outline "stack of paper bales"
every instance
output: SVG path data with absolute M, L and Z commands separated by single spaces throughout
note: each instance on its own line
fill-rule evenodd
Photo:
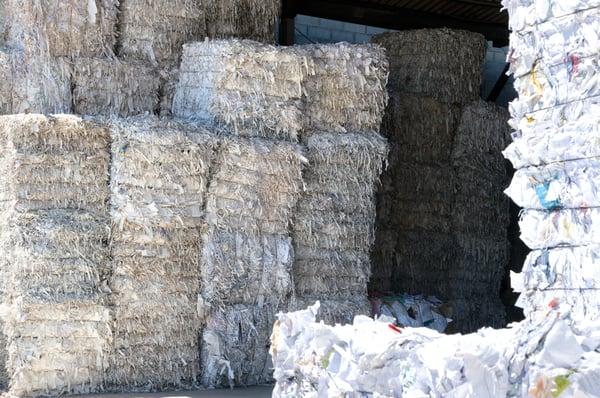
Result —
M 160 82 L 158 74 L 155 69 L 142 62 L 130 61 L 126 62 L 111 58 L 79 58 L 74 61 L 72 82 L 73 88 L 73 101 L 74 111 L 79 114 L 94 115 L 105 115 L 132 116 L 147 113 L 152 114 L 159 107 L 159 90 Z
M 277 0 L 202 0 L 206 18 L 207 35 L 212 38 L 232 38 L 232 37 L 249 39 L 272 44 L 275 40 L 275 27 L 278 19 L 281 13 L 281 2 Z
M 373 41 L 385 46 L 390 62 L 390 75 L 388 87 L 391 98 L 381 131 L 390 141 L 389 167 L 382 177 L 382 186 L 377 199 L 377 232 L 375 248 L 373 252 L 374 270 L 371 286 L 374 290 L 434 295 L 453 306 L 452 327 L 462 331 L 469 331 L 485 325 L 502 326 L 504 313 L 499 297 L 500 284 L 508 261 L 507 229 L 509 221 L 508 203 L 502 192 L 508 181 L 501 153 L 509 138 L 508 114 L 500 108 L 478 100 L 485 46 L 482 36 L 467 32 L 442 29 L 397 32 L 376 36 Z
M 173 105 L 173 114 L 180 117 L 210 121 L 214 121 L 243 136 L 257 135 L 295 141 L 303 134 L 307 136 L 315 131 L 336 132 L 347 132 L 378 131 L 388 97 L 384 89 L 387 79 L 387 63 L 382 50 L 379 46 L 339 44 L 279 48 L 250 41 L 216 40 L 185 45 L 183 59 Z
M 108 190 L 109 134 L 105 128 L 73 116 L 14 115 L 0 117 L 1 156 L 0 165 L 2 172 L 0 244 L 3 252 L 2 265 L 4 299 L 2 316 L 7 343 L 7 369 L 10 393 L 20 396 L 32 396 L 44 394 L 87 393 L 103 389 L 104 372 L 107 368 L 111 341 L 110 317 L 104 288 L 108 261 L 108 225 L 107 214 Z
M 302 189 L 302 167 L 305 162 L 301 148 L 296 144 L 256 138 L 232 138 L 223 139 L 209 188 L 206 211 L 208 231 L 204 234 L 201 267 L 201 297 L 200 310 L 204 317 L 201 359 L 201 381 L 205 386 L 226 385 L 250 385 L 270 381 L 271 366 L 267 363 L 270 329 L 278 311 L 284 309 L 293 290 L 291 275 L 294 255 L 290 233 L 291 216 Z
M 506 192 L 519 205 L 524 208 L 520 222 L 522 239 L 533 251 L 529 256 L 521 274 L 513 274 L 513 289 L 522 293 L 518 302 L 524 309 L 527 316 L 534 318 L 547 311 L 548 305 L 569 304 L 576 316 L 584 321 L 600 317 L 600 285 L 596 269 L 600 224 L 597 206 L 600 202 L 598 193 L 600 164 L 596 158 L 599 154 L 596 140 L 600 116 L 600 106 L 598 82 L 600 69 L 596 58 L 600 5 L 593 1 L 576 2 L 562 5 L 552 4 L 545 8 L 531 8 L 517 1 L 506 1 L 506 5 L 511 16 L 513 32 L 511 36 L 512 66 L 519 98 L 510 104 L 514 141 L 504 153 L 518 170 L 511 185 Z
M 202 128 L 195 126 L 185 126 L 151 117 L 120 120 L 112 120 L 111 212 L 112 224 L 111 251 L 111 303 L 114 307 L 114 348 L 108 377 L 111 388 L 119 390 L 149 390 L 190 387 L 194 385 L 198 372 L 198 343 L 199 323 L 197 311 L 197 300 L 200 287 L 198 261 L 200 249 L 200 236 L 204 223 L 204 205 L 208 179 L 218 139 Z
M 376 133 L 346 133 L 318 133 L 307 139 L 309 165 L 304 174 L 306 189 L 296 209 L 293 222 L 295 257 L 293 273 L 297 299 L 296 307 L 302 307 L 312 300 L 323 300 L 323 318 L 329 322 L 351 321 L 355 314 L 370 314 L 370 305 L 367 299 L 367 285 L 371 272 L 369 253 L 374 240 L 375 204 L 374 200 L 375 188 L 387 154 L 387 141 Z
M 246 40 L 215 40 L 186 45 L 172 112 L 182 118 L 214 122 L 235 136 L 223 141 L 215 173 L 210 185 L 207 206 L 208 230 L 203 239 L 202 282 L 202 312 L 206 318 L 202 349 L 203 384 L 252 383 L 267 380 L 268 371 L 264 347 L 268 346 L 268 330 L 263 328 L 274 320 L 274 312 L 283 305 L 299 306 L 315 297 L 329 303 L 328 320 L 350 319 L 353 313 L 370 313 L 365 287 L 370 274 L 369 251 L 373 241 L 374 188 L 387 153 L 386 141 L 376 133 L 386 104 L 387 62 L 379 46 L 322 45 L 293 48 L 279 48 Z M 303 150 L 295 141 L 301 141 L 307 150 L 308 164 L 302 176 Z
M 120 5 L 118 49 L 119 55 L 126 58 L 142 60 L 155 64 L 161 64 L 178 62 L 180 57 L 183 44 L 192 41 L 203 39 L 205 35 L 205 16 L 202 0 L 172 0 L 168 1 L 152 0 L 122 0 Z

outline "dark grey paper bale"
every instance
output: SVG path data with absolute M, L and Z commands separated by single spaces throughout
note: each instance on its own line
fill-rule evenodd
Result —
M 485 53 L 485 39 L 481 34 L 458 30 L 442 29 L 423 29 L 384 33 L 374 37 L 372 41 L 386 48 L 390 64 L 389 90 L 395 92 L 412 93 L 430 96 L 442 102 L 463 104 L 478 99 L 482 76 L 482 70 Z

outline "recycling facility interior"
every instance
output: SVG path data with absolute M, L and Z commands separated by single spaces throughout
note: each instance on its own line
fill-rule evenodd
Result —
M 3 45 L 0 59 L 0 141 L 3 172 L 0 194 L 0 246 L 5 253 L 0 266 L 6 363 L 5 381 L 15 395 L 113 390 L 152 390 L 195 386 L 252 385 L 271 380 L 266 347 L 276 312 L 301 308 L 320 300 L 327 321 L 349 321 L 355 314 L 371 312 L 367 292 L 374 298 L 404 294 L 435 296 L 442 301 L 439 311 L 453 320 L 447 331 L 468 332 L 484 326 L 501 327 L 520 317 L 508 281 L 509 270 L 520 270 L 526 253 L 518 238 L 517 210 L 503 193 L 513 172 L 501 155 L 510 140 L 506 103 L 511 96 L 498 56 L 509 35 L 497 0 L 485 0 L 485 10 L 452 8 L 463 17 L 418 9 L 423 2 L 393 1 L 399 8 L 374 6 L 381 2 L 213 0 L 43 0 L 3 0 L 0 6 Z M 461 24 L 470 10 L 483 21 Z M 346 41 L 371 44 L 331 44 L 344 32 Z M 353 12 L 371 2 L 378 12 Z M 409 11 L 422 19 L 394 18 Z M 366 26 L 385 21 L 379 30 Z

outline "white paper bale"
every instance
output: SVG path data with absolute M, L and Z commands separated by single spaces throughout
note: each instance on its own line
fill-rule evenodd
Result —
M 600 206 L 600 199 L 597 195 L 600 185 L 600 161 L 596 159 L 583 159 L 567 162 L 559 162 L 540 167 L 530 167 L 517 170 L 509 188 L 505 192 L 521 207 L 527 208 L 551 210 L 563 208 L 594 207 Z
M 541 249 L 567 245 L 572 246 L 590 245 L 600 242 L 600 208 L 583 208 L 579 209 L 566 209 L 554 211 L 532 210 L 527 210 L 523 211 L 519 223 L 521 230 L 521 239 L 532 249 Z
M 8 32 L 7 42 L 11 47 L 24 48 L 30 51 L 42 52 L 55 57 L 100 56 L 112 54 L 115 45 L 118 4 L 118 0 L 102 0 L 96 1 L 76 0 L 6 0 L 4 9 L 6 13 L 5 20 Z
M 73 99 L 74 111 L 79 114 L 89 115 L 122 116 L 130 116 L 147 113 L 152 114 L 158 107 L 160 81 L 156 70 L 144 63 L 129 61 L 123 61 L 112 58 L 76 58 L 73 68 Z
M 302 117 L 300 105 L 302 94 L 301 82 L 307 71 L 301 59 L 295 52 L 280 49 L 276 47 L 245 40 L 216 40 L 197 43 L 185 44 L 179 78 L 173 104 L 173 115 L 185 118 L 212 121 L 228 126 L 238 135 L 266 137 L 280 139 L 296 140 L 299 132 L 302 128 Z
M 374 191 L 387 154 L 386 140 L 377 134 L 316 134 L 309 137 L 307 157 L 310 163 L 304 174 L 306 190 L 299 201 L 292 225 L 295 255 L 293 273 L 297 300 L 311 301 L 320 300 L 335 300 L 341 302 L 350 298 L 366 302 L 367 283 L 371 273 L 369 253 L 374 240 Z M 334 307 L 332 318 L 340 318 Z
M 107 377 L 110 388 L 144 391 L 195 387 L 197 378 L 199 359 L 198 335 L 200 328 L 197 305 L 200 283 L 199 257 L 208 182 L 219 139 L 201 126 L 180 123 L 151 117 L 109 120 L 112 135 L 111 200 L 111 216 L 112 220 L 110 298 L 114 311 L 114 348 Z
M 0 207 L 1 211 L 16 210 L 21 212 L 62 208 L 79 209 L 102 215 L 107 212 L 108 190 L 109 135 L 106 128 L 94 122 L 84 121 L 80 117 L 64 115 L 50 116 L 32 114 L 4 116 L 0 117 L 0 136 L 2 150 L 0 160 L 2 188 L 0 194 L 2 201 Z
M 315 305 L 305 310 L 279 315 L 273 329 L 271 352 L 275 369 L 276 386 L 273 393 L 273 397 L 306 396 L 340 396 L 351 395 L 359 391 L 363 394 L 377 396 L 424 396 L 435 394 L 442 396 L 504 397 L 549 396 L 561 389 L 567 397 L 595 395 L 600 359 L 597 337 L 599 321 L 576 322 L 571 314 L 562 312 L 564 307 L 547 310 L 545 315 L 499 330 L 487 328 L 473 334 L 448 336 L 425 328 L 392 328 L 388 319 L 373 320 L 367 317 L 357 317 L 352 324 L 331 326 L 315 320 L 319 307 Z
M 152 63 L 179 62 L 183 44 L 189 42 L 203 39 L 205 35 L 205 8 L 202 0 L 172 0 L 166 1 L 158 0 L 122 0 L 120 6 L 118 48 L 119 55 L 126 58 L 143 60 Z
M 378 132 L 387 99 L 385 88 L 387 77 L 387 62 L 382 48 L 374 45 L 350 45 L 345 43 L 324 45 L 311 45 L 296 47 L 274 47 L 250 41 L 216 40 L 184 45 L 184 54 L 172 112 L 177 116 L 186 118 L 215 121 L 226 126 L 238 135 L 257 136 L 294 141 L 302 134 L 309 135 L 314 131 L 359 132 Z

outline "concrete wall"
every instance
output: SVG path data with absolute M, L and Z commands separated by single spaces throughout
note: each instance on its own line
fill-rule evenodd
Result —
M 387 31 L 386 29 L 308 16 L 298 15 L 295 20 L 296 31 L 295 32 L 295 40 L 296 44 L 320 43 L 330 43 L 344 41 L 352 43 L 364 43 L 369 42 L 372 36 Z M 481 91 L 481 96 L 485 99 L 489 94 L 502 71 L 506 61 L 507 47 L 501 48 L 495 48 L 488 42 L 488 49 L 484 66 L 484 76 Z M 506 85 L 496 102 L 500 105 L 506 106 L 517 95 L 512 87 L 512 78 Z

